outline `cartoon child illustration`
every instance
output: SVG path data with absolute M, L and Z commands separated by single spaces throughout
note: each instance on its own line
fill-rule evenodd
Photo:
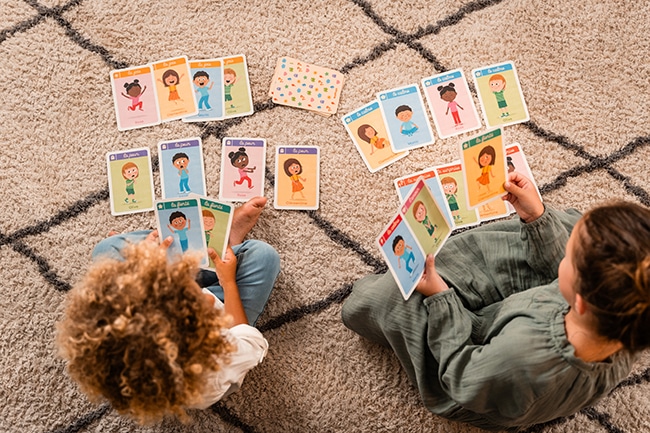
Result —
M 288 177 L 289 175 L 292 185 L 292 190 L 291 199 L 293 200 L 296 192 L 299 192 L 302 198 L 305 199 L 303 191 L 304 186 L 301 182 L 305 182 L 306 178 L 300 176 L 303 170 L 301 163 L 297 159 L 293 158 L 288 158 L 284 163 L 284 170 Z
M 501 111 L 501 119 L 510 115 L 508 111 L 508 106 L 504 96 L 504 93 L 506 85 L 506 81 L 504 77 L 500 74 L 496 74 L 491 76 L 488 83 L 489 83 L 490 90 L 494 93 L 498 107 Z
M 178 236 L 182 251 L 183 252 L 187 251 L 188 247 L 188 239 L 187 232 L 191 227 L 191 221 L 186 218 L 185 214 L 179 211 L 175 211 L 170 214 L 169 220 L 170 224 L 167 225 L 168 229 L 173 233 L 177 234 Z
M 179 184 L 179 193 L 190 193 L 189 180 L 189 172 L 188 168 L 189 162 L 189 156 L 182 152 L 180 152 L 175 154 L 172 158 L 172 164 L 177 168 L 180 179 Z
M 507 165 L 508 173 L 514 172 L 516 169 L 511 156 L 508 156 L 507 159 Z
M 448 115 L 451 110 L 451 112 L 455 126 L 461 125 L 462 123 L 460 119 L 458 108 L 464 111 L 464 108 L 458 104 L 455 100 L 457 96 L 454 83 L 450 83 L 445 86 L 438 86 L 437 89 L 439 91 L 440 97 L 442 100 L 447 102 L 447 109 L 444 115 Z
M 213 110 L 209 103 L 209 92 L 213 88 L 214 82 L 209 79 L 209 74 L 204 71 L 197 71 L 193 77 L 193 82 L 195 86 L 195 91 L 199 94 L 200 98 L 198 102 L 198 109 L 200 110 L 204 109 L 209 110 Z
M 412 251 L 412 247 L 406 244 L 402 236 L 398 235 L 393 239 L 392 245 L 393 251 L 396 256 L 397 256 L 398 268 L 401 269 L 401 261 L 404 260 L 405 266 L 406 271 L 410 273 L 414 270 L 410 263 L 415 263 L 415 256 Z
M 202 211 L 202 217 L 204 225 L 204 230 L 206 241 L 206 245 L 209 245 L 212 232 L 214 228 L 216 219 L 213 213 L 210 210 L 204 209 Z
M 411 108 L 407 105 L 401 105 L 395 109 L 395 113 L 396 117 L 403 123 L 400 127 L 400 132 L 405 135 L 412 136 L 419 128 L 415 123 L 411 121 L 413 113 Z
M 223 72 L 224 86 L 224 102 L 231 102 L 230 108 L 236 108 L 232 103 L 233 99 L 231 92 L 233 86 L 237 80 L 237 76 L 235 71 L 231 68 L 225 68 Z
M 130 198 L 132 203 L 136 203 L 134 186 L 136 182 L 136 179 L 139 175 L 139 168 L 134 162 L 128 162 L 124 164 L 121 170 L 123 176 L 126 182 L 126 190 L 127 196 L 125 199 L 125 203 L 128 203 Z
M 418 200 L 413 206 L 413 215 L 417 221 L 423 225 L 427 231 L 430 236 L 433 236 L 436 229 L 437 225 L 432 223 L 428 218 L 427 211 L 426 207 L 422 201 Z
M 478 184 L 479 190 L 482 185 L 487 187 L 487 190 L 490 191 L 490 174 L 492 178 L 497 177 L 491 172 L 492 167 L 495 163 L 496 154 L 495 149 L 491 146 L 487 144 L 479 153 L 478 160 L 474 156 L 474 161 L 478 164 L 481 169 L 481 175 L 476 179 Z
M 246 148 L 240 147 L 237 152 L 231 152 L 227 155 L 230 159 L 232 166 L 238 169 L 240 178 L 239 180 L 233 182 L 233 186 L 238 185 L 242 185 L 245 180 L 248 185 L 248 189 L 253 188 L 252 181 L 248 174 L 254 172 L 256 167 L 248 168 L 249 158 L 246 152 Z
M 131 100 L 131 106 L 127 107 L 127 111 L 133 111 L 137 108 L 141 111 L 143 111 L 143 103 L 140 99 L 146 90 L 147 88 L 145 84 L 144 88 L 140 86 L 138 79 L 134 79 L 134 81 L 130 83 L 125 83 L 124 86 L 126 94 L 123 92 L 120 94 L 126 98 Z
M 449 176 L 447 176 L 440 179 L 445 196 L 448 203 L 448 206 L 452 214 L 452 216 L 455 222 L 462 222 L 462 218 L 460 217 L 459 210 L 457 195 L 458 186 L 456 180 Z
M 179 76 L 177 72 L 173 69 L 169 69 L 164 72 L 162 76 L 162 80 L 158 79 L 164 86 L 168 88 L 169 92 L 168 100 L 176 102 L 182 100 L 178 92 L 177 87 L 181 80 L 184 76 L 184 74 Z
M 386 146 L 387 142 L 385 138 L 380 138 L 377 132 L 372 125 L 364 124 L 358 127 L 357 133 L 360 138 L 370 144 L 370 155 L 374 154 L 375 148 L 380 149 L 384 148 Z

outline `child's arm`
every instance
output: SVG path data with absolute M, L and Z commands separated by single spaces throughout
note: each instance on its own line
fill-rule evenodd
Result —
M 208 247 L 208 254 L 215 264 L 215 267 L 219 282 L 224 292 L 224 311 L 233 318 L 232 326 L 243 324 L 248 324 L 248 320 L 243 306 L 236 281 L 237 258 L 231 248 L 228 247 L 223 260 L 218 255 L 214 249 Z

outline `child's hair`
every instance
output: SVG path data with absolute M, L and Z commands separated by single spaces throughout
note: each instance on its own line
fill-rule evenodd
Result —
M 395 251 L 395 248 L 400 241 L 403 241 L 403 237 L 401 235 L 397 235 L 393 240 L 392 245 L 392 250 Z
M 284 163 L 284 170 L 287 176 L 291 177 L 292 175 L 288 170 L 290 166 L 294 164 L 298 164 L 300 168 L 300 171 L 296 174 L 301 174 L 303 169 L 302 170 L 302 165 L 297 159 L 293 158 L 288 158 Z
M 412 210 L 413 216 L 417 218 L 417 209 L 420 207 L 418 206 L 423 206 L 425 209 L 425 213 L 426 211 L 426 207 L 422 201 L 421 200 L 417 200 L 419 201 L 415 202 L 412 208 Z
M 173 163 L 177 160 L 183 158 L 189 161 L 189 159 L 190 159 L 188 155 L 182 152 L 181 152 L 174 154 L 172 158 L 172 163 Z
M 134 163 L 132 162 L 128 162 L 124 164 L 121 169 L 122 176 L 126 179 L 126 177 L 124 174 L 125 171 L 131 168 L 134 168 L 134 166 L 137 170 L 138 166 Z
M 244 156 L 248 157 L 245 147 L 241 147 L 235 152 L 229 152 L 228 156 L 233 166 L 236 161 L 240 156 Z
M 206 375 L 229 361 L 229 355 L 234 349 L 222 331 L 228 324 L 226 316 L 218 309 L 209 304 L 194 278 L 199 269 L 197 257 L 185 254 L 173 262 L 168 262 L 166 252 L 153 242 L 144 241 L 127 247 L 122 252 L 124 260 L 104 259 L 94 264 L 81 282 L 68 295 L 64 319 L 57 325 L 58 331 L 57 340 L 61 355 L 68 360 L 68 373 L 93 400 L 106 399 L 120 413 L 131 417 L 142 423 L 153 422 L 174 414 L 186 421 L 187 417 L 184 409 L 199 401 L 206 382 Z
M 357 132 L 358 136 L 363 140 L 369 143 L 370 143 L 370 139 L 373 137 L 368 137 L 366 133 L 365 132 L 367 128 L 372 128 L 376 131 L 371 125 L 367 124 L 363 124 L 358 128 Z
M 438 86 L 437 89 L 441 98 L 446 92 L 450 91 L 454 93 L 457 93 L 455 89 L 455 84 L 453 83 L 449 83 L 448 85 L 444 86 Z
M 141 88 L 140 84 L 138 79 L 134 79 L 134 81 L 130 83 L 128 83 L 128 82 L 124 84 L 124 87 L 127 93 L 128 93 L 131 88 L 136 87 Z
M 618 202 L 595 208 L 585 214 L 577 226 L 579 236 L 573 259 L 578 273 L 576 290 L 587 302 L 596 320 L 596 329 L 599 334 L 611 340 L 620 341 L 629 352 L 637 352 L 650 347 L 650 210 L 634 203 L 624 202 Z
M 237 75 L 234 69 L 230 68 L 226 68 L 223 70 L 223 74 L 226 75 L 228 74 L 236 76 Z
M 201 71 L 197 71 L 193 76 L 193 80 L 199 77 L 204 77 L 208 79 L 209 79 L 209 75 L 206 71 L 200 70 Z
M 396 117 L 399 113 L 406 111 L 411 111 L 412 113 L 412 109 L 407 105 L 401 105 L 396 108 L 395 113 Z
M 202 211 L 202 217 L 205 218 L 210 218 L 215 219 L 215 217 L 213 213 L 210 210 L 204 209 Z
M 500 74 L 494 74 L 489 78 L 488 82 L 497 81 L 501 81 L 505 83 L 506 82 L 505 77 Z
M 492 157 L 491 158 L 491 162 L 486 165 L 494 165 L 495 163 L 496 156 L 496 152 L 494 148 L 490 145 L 487 145 L 480 151 L 478 156 L 479 166 L 483 168 L 483 166 L 480 161 L 481 157 L 486 154 L 487 154 Z
M 178 83 L 180 80 L 178 73 L 175 70 L 171 69 L 169 69 L 165 71 L 162 76 L 162 80 L 165 87 L 168 87 L 166 80 L 169 76 L 172 76 L 176 78 Z
M 440 181 L 443 186 L 447 184 L 452 184 L 456 186 L 457 188 L 457 183 L 455 179 L 453 177 L 447 176 L 442 178 L 441 177 Z
M 174 219 L 180 218 L 187 219 L 186 216 L 186 215 L 179 211 L 175 211 L 171 213 L 169 217 L 169 222 L 172 223 Z

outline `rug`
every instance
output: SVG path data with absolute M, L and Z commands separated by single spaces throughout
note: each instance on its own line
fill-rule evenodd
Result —
M 387 269 L 374 240 L 400 205 L 393 179 L 458 159 L 458 144 L 472 132 L 436 141 L 371 174 L 343 125 L 341 117 L 374 100 L 378 92 L 418 83 L 423 78 L 460 68 L 468 79 L 474 102 L 482 114 L 469 71 L 508 60 L 515 64 L 531 120 L 502 128 L 508 143 L 521 143 L 546 205 L 584 210 L 609 199 L 624 199 L 650 206 L 650 130 L 649 1 L 474 0 L 454 1 L 325 0 L 211 1 L 1 0 L 0 7 L 0 74 L 2 81 L 0 175 L 0 251 L 2 255 L 0 306 L 0 432 L 45 432 L 479 432 L 474 428 L 445 420 L 427 411 L 392 353 L 362 339 L 342 326 L 339 313 L 355 279 Z M 65 296 L 87 269 L 93 246 L 111 230 L 126 231 L 154 227 L 153 211 L 114 217 L 110 212 L 106 152 L 148 147 L 153 155 L 155 192 L 160 196 L 156 143 L 185 137 L 201 137 L 208 195 L 217 197 L 223 137 L 257 137 L 267 139 L 265 195 L 271 200 L 250 237 L 266 241 L 279 251 L 283 267 L 259 326 L 271 345 L 266 360 L 246 377 L 242 390 L 205 411 L 192 411 L 189 425 L 172 420 L 144 428 L 120 417 L 107 404 L 92 405 L 69 378 L 54 345 L 55 323 L 62 317 Z M 178 120 L 126 131 L 118 131 L 109 71 L 181 56 L 199 60 L 229 56 L 246 55 L 254 114 L 217 121 L 188 123 Z M 639 433 L 650 431 L 650 356 L 643 355 L 630 376 L 602 401 L 572 416 L 527 429 L 531 432 Z M 271 102 L 268 91 L 278 58 L 285 56 L 340 71 L 345 78 L 337 113 L 329 117 Z M 288 145 L 318 146 L 321 152 L 319 209 L 315 210 L 279 210 L 272 208 L 275 148 Z

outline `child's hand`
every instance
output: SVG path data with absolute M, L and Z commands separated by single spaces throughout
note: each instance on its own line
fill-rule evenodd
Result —
M 209 256 L 215 264 L 216 273 L 220 284 L 223 288 L 228 285 L 236 283 L 236 277 L 237 259 L 231 247 L 229 246 L 226 251 L 222 260 L 213 248 L 208 248 L 208 254 Z
M 427 254 L 424 273 L 415 289 L 417 291 L 425 296 L 430 296 L 448 290 L 449 288 L 445 281 L 440 277 L 435 268 L 435 257 L 431 254 Z
M 511 203 L 519 216 L 526 224 L 534 221 L 544 213 L 544 206 L 539 197 L 536 189 L 534 185 L 529 179 L 517 172 L 513 172 L 508 174 L 504 187 L 508 193 L 503 198 Z
M 156 244 L 160 244 L 160 247 L 165 250 L 173 243 L 173 237 L 169 236 L 163 240 L 162 239 L 162 243 L 159 238 L 159 234 L 158 230 L 153 230 L 153 231 L 149 233 L 145 239 L 146 242 L 152 242 Z

